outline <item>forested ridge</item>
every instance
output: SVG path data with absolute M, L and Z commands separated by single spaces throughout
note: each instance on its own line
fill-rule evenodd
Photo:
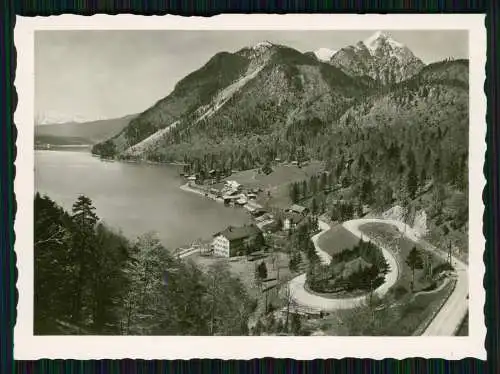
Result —
M 71 212 L 66 212 L 48 197 L 36 194 L 34 201 L 35 207 L 35 239 L 34 248 L 35 268 L 34 333 L 45 335 L 72 334 L 122 335 L 246 335 L 248 318 L 255 305 L 240 282 L 221 264 L 213 265 L 206 273 L 198 269 L 193 263 L 174 258 L 152 233 L 147 233 L 132 242 L 100 222 L 90 199 L 81 195 L 74 204 Z
M 136 158 L 162 162 L 182 161 L 190 165 L 190 171 L 206 175 L 212 169 L 223 175 L 230 175 L 233 170 L 244 170 L 266 166 L 275 160 L 294 161 L 321 160 L 333 177 L 328 186 L 328 192 L 341 185 L 341 194 L 329 193 L 326 197 L 322 190 L 302 192 L 297 201 L 321 206 L 322 213 L 334 209 L 333 201 L 346 198 L 355 207 L 366 205 L 375 210 L 381 210 L 399 204 L 414 212 L 424 209 L 427 215 L 430 235 L 439 242 L 444 238 L 463 248 L 467 248 L 468 140 L 469 125 L 468 106 L 468 60 L 445 60 L 421 67 L 416 74 L 396 83 L 384 84 L 366 76 L 349 76 L 334 66 L 317 61 L 314 57 L 283 46 L 272 46 L 268 55 L 255 56 L 247 49 L 234 54 L 222 54 L 187 80 L 189 84 L 179 83 L 196 91 L 193 79 L 200 79 L 200 86 L 212 88 L 203 91 L 204 104 L 210 106 L 210 94 L 222 90 L 203 71 L 216 72 L 219 66 L 233 66 L 224 85 L 232 82 L 253 63 L 262 63 L 263 68 L 259 74 L 230 96 L 225 103 L 210 115 L 199 120 L 200 111 L 186 111 L 176 117 L 181 123 L 138 154 L 120 153 L 119 142 L 113 139 L 96 147 L 93 152 L 119 158 Z M 171 112 L 157 105 L 150 109 L 157 114 L 152 118 L 147 110 L 125 131 L 129 133 L 138 126 L 160 128 L 170 124 L 161 117 Z M 175 91 L 164 102 L 180 97 Z

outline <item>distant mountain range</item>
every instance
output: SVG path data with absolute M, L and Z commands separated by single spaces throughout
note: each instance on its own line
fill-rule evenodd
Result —
M 66 145 L 90 145 L 98 143 L 105 140 L 123 130 L 136 115 L 129 115 L 124 117 L 113 119 L 84 122 L 72 122 L 49 124 L 39 125 L 35 126 L 35 140 L 37 144 Z

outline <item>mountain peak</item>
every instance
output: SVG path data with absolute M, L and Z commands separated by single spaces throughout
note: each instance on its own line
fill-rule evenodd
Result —
M 259 64 L 265 63 L 275 51 L 276 49 L 276 45 L 266 40 L 255 43 L 254 45 L 249 45 L 236 52 L 237 55 L 242 56 L 250 60 L 250 65 L 249 67 L 256 63 Z
M 327 48 L 319 48 L 313 52 L 317 59 L 324 62 L 329 62 L 334 54 L 338 51 Z
M 273 43 L 272 43 L 268 41 L 263 41 L 256 43 L 252 48 L 252 49 L 257 50 L 267 49 L 273 46 Z
M 386 33 L 382 31 L 377 31 L 369 37 L 362 42 L 372 53 L 378 49 L 383 45 L 387 44 L 393 48 L 404 48 L 403 44 L 393 39 Z
M 384 32 L 379 30 L 380 31 L 377 31 L 364 41 L 366 42 L 364 43 L 369 43 L 374 40 L 381 39 L 385 39 L 389 38 L 389 36 L 388 34 Z
M 345 72 L 344 73 L 356 76 L 362 76 L 366 75 L 383 84 L 397 83 L 414 75 L 419 72 L 424 65 L 422 61 L 415 56 L 409 48 L 394 39 L 386 33 L 381 31 L 377 31 L 366 39 L 355 44 L 342 49 L 332 57 L 331 63 Z

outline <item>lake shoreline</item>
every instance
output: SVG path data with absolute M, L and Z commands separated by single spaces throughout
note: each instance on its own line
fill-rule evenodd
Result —
M 90 152 L 90 153 L 92 157 L 97 158 L 104 161 L 110 161 L 121 162 L 129 164 L 135 164 L 154 165 L 158 165 L 179 166 L 184 166 L 185 164 L 186 163 L 178 162 L 163 162 L 159 161 L 141 160 L 133 160 L 121 159 L 113 157 L 104 157 L 94 153 Z
M 210 239 L 213 234 L 232 224 L 240 226 L 249 222 L 249 217 L 245 210 L 235 209 L 228 209 L 221 203 L 214 204 L 209 198 L 201 199 L 193 194 L 204 196 L 203 191 L 196 191 L 185 186 L 185 181 L 173 165 L 162 163 L 163 167 L 148 167 L 148 163 L 138 163 L 141 167 L 125 162 L 118 162 L 92 157 L 90 152 L 80 152 L 63 149 L 58 151 L 52 150 L 37 150 L 35 157 L 35 181 L 34 190 L 49 196 L 65 209 L 70 209 L 78 195 L 83 194 L 91 198 L 95 205 L 98 216 L 111 227 L 121 231 L 131 240 L 149 231 L 155 231 L 164 245 L 170 249 L 182 247 L 198 239 Z
M 200 196 L 205 197 L 218 203 L 222 203 L 225 201 L 221 198 L 216 197 L 212 194 L 204 192 L 200 190 L 190 187 L 188 183 L 185 183 L 179 187 L 181 190 L 195 194 Z

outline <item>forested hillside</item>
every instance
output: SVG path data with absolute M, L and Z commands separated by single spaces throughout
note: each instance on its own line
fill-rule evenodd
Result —
M 40 335 L 78 334 L 117 335 L 246 335 L 248 317 L 254 305 L 240 281 L 232 276 L 226 268 L 218 265 L 211 268 L 205 273 L 199 270 L 194 264 L 174 258 L 153 234 L 146 234 L 131 242 L 101 223 L 89 198 L 81 195 L 74 204 L 71 212 L 65 212 L 48 197 L 37 194 L 34 199 L 35 209 L 35 293 L 34 333 Z
M 214 95 L 235 80 L 244 72 L 248 65 L 248 60 L 242 56 L 225 52 L 221 52 L 212 57 L 203 67 L 187 76 L 176 85 L 172 93 L 152 106 L 130 122 L 129 126 L 112 138 L 96 146 L 95 153 L 111 156 L 121 153 L 159 130 L 171 125 L 182 117 L 209 103 Z
M 468 60 L 447 60 L 424 66 L 406 47 L 381 35 L 353 49 L 368 70 L 351 72 L 318 60 L 313 54 L 303 54 L 291 48 L 265 43 L 236 52 L 216 55 L 209 63 L 180 82 L 172 94 L 136 118 L 120 135 L 94 148 L 94 153 L 109 157 L 132 159 L 147 159 L 160 162 L 181 161 L 190 165 L 193 172 L 205 174 L 214 169 L 227 176 L 234 170 L 260 168 L 276 160 L 301 162 L 309 160 L 322 160 L 334 179 L 326 194 L 319 190 L 296 193 L 304 203 L 313 203 L 329 211 L 337 199 L 349 199 L 352 206 L 366 206 L 379 212 L 396 205 L 408 208 L 414 216 L 423 210 L 426 215 L 429 235 L 433 240 L 466 248 L 468 177 Z M 398 68 L 386 74 L 382 72 L 386 63 Z M 126 151 L 124 144 L 138 142 Z M 164 129 L 175 120 L 175 126 Z
M 266 45 L 255 49 L 244 49 L 234 54 L 221 54 L 220 64 L 210 69 L 204 67 L 182 80 L 171 95 L 142 114 L 120 135 L 95 148 L 93 152 L 108 155 L 136 156 L 159 160 L 189 159 L 193 160 L 206 154 L 223 152 L 225 160 L 238 158 L 238 148 L 248 148 L 243 144 L 257 142 L 267 146 L 275 136 L 279 139 L 293 135 L 296 126 L 308 121 L 313 121 L 316 127 L 310 131 L 318 132 L 327 124 L 339 117 L 355 100 L 365 95 L 373 84 L 372 80 L 349 77 L 338 69 L 288 47 L 276 45 Z M 178 120 L 180 122 L 158 140 L 145 148 L 139 156 L 123 153 L 124 147 L 121 140 L 124 136 L 131 145 L 144 139 L 155 130 L 164 128 Z M 179 102 L 181 96 L 184 104 L 176 106 L 182 114 L 171 116 L 172 109 L 165 107 L 167 103 Z M 199 87 L 209 87 L 195 100 L 190 100 Z M 286 144 L 282 149 L 289 154 L 293 151 Z M 225 71 L 220 69 L 223 60 Z M 256 164 L 250 160 L 250 165 Z
M 357 207 L 364 205 L 380 213 L 394 205 L 401 205 L 409 211 L 408 222 L 413 224 L 417 212 L 425 211 L 428 236 L 437 244 L 447 247 L 450 243 L 463 250 L 467 250 L 468 208 L 468 131 L 469 125 L 468 106 L 467 61 L 459 60 L 429 65 L 416 77 L 370 97 L 347 110 L 338 122 L 320 137 L 309 139 L 312 157 L 325 160 L 327 170 L 330 174 L 328 185 L 341 187 L 336 191 L 325 195 L 322 190 L 325 185 L 322 177 L 298 183 L 293 192 L 294 200 L 320 207 L 339 218 L 339 208 L 334 201 L 345 198 L 352 206 L 351 215 L 343 216 L 342 220 L 351 218 Z

